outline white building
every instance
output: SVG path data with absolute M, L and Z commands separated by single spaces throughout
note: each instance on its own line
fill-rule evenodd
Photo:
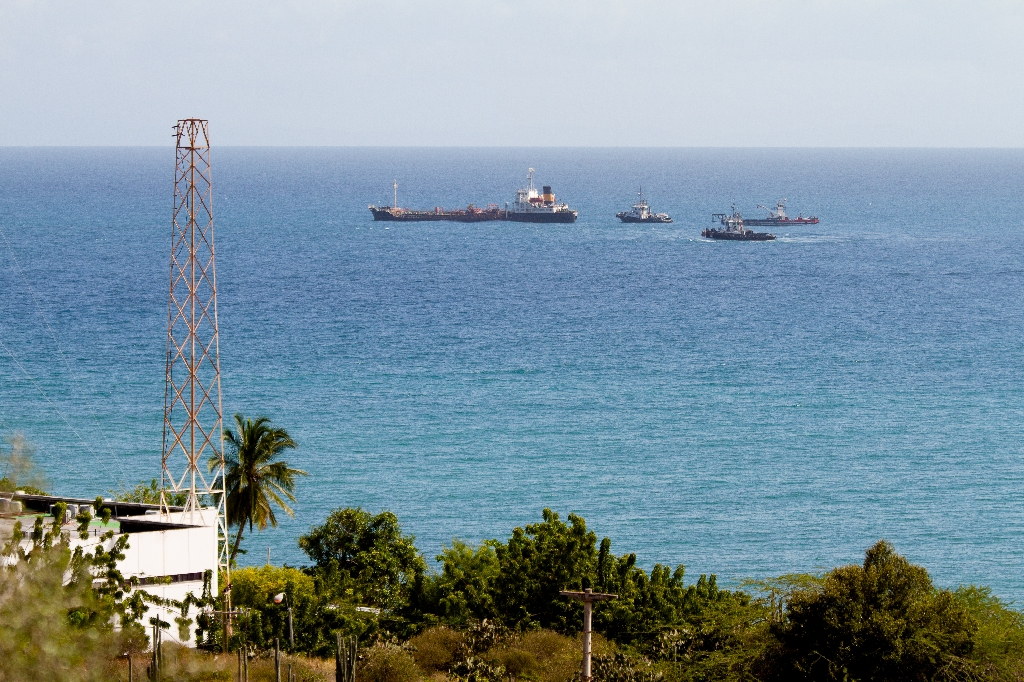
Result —
M 89 538 L 82 540 L 78 533 L 78 522 L 73 519 L 82 508 L 92 508 L 92 500 L 14 493 L 12 501 L 21 505 L 7 503 L 8 510 L 0 509 L 3 521 L 0 525 L 0 537 L 9 535 L 14 522 L 19 519 L 26 534 L 30 531 L 37 517 L 43 515 L 45 521 L 52 521 L 52 506 L 62 502 L 69 506 L 64 529 L 69 535 L 71 548 L 80 547 L 90 552 L 101 542 L 108 550 L 120 535 L 128 535 L 128 547 L 117 567 L 125 578 L 139 577 L 140 588 L 153 595 L 164 599 L 182 601 L 190 591 L 197 598 L 202 596 L 205 571 L 212 571 L 211 591 L 217 595 L 218 561 L 217 520 L 216 509 L 208 508 L 186 513 L 172 506 L 170 513 L 161 514 L 158 505 L 121 502 L 106 499 L 103 504 L 113 512 L 110 522 L 105 527 L 101 519 L 95 517 L 91 523 Z M 165 640 L 194 646 L 196 608 L 191 608 L 187 616 L 192 619 L 187 640 L 180 640 L 175 620 L 180 614 L 178 610 L 150 604 L 141 622 L 146 626 L 151 617 L 157 616 L 172 625 L 163 634 Z M 115 530 L 114 538 L 105 541 L 100 538 L 109 530 Z M 22 542 L 27 550 L 32 541 L 26 540 Z

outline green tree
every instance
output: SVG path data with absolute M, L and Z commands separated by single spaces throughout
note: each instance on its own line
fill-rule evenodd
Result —
M 295 449 L 297 445 L 284 428 L 272 426 L 268 417 L 259 417 L 255 421 L 246 419 L 242 414 L 235 414 L 236 430 L 225 429 L 224 436 L 226 441 L 225 464 L 226 513 L 229 524 L 238 528 L 230 557 L 231 562 L 237 555 L 245 526 L 252 532 L 254 526 L 262 531 L 269 525 L 277 527 L 274 504 L 290 515 L 295 515 L 284 499 L 295 501 L 293 492 L 297 477 L 308 475 L 305 471 L 293 468 L 280 458 L 286 450 Z M 215 455 L 209 459 L 209 466 L 212 471 L 219 463 L 219 458 Z
M 574 514 L 568 516 L 568 524 L 560 520 L 559 515 L 549 509 L 543 509 L 543 522 L 515 528 L 507 544 L 496 546 L 499 573 L 494 582 L 494 600 L 496 611 L 508 626 L 517 628 L 544 627 L 563 632 L 579 630 L 582 608 L 578 603 L 557 594 L 562 590 L 590 587 L 597 568 L 597 539 L 595 533 L 587 529 L 585 519 Z
M 457 625 L 464 625 L 472 619 L 481 620 L 495 617 L 493 598 L 493 582 L 500 572 L 496 549 L 502 544 L 495 540 L 485 541 L 475 548 L 455 538 L 450 547 L 445 547 L 436 558 L 442 565 L 441 574 L 433 576 L 427 589 L 429 593 L 425 598 L 434 605 L 433 611 L 446 622 Z
M 781 646 L 771 667 L 777 679 L 798 680 L 869 680 L 884 682 L 958 679 L 972 650 L 977 624 L 962 601 L 951 591 L 934 587 L 926 570 L 899 556 L 888 542 L 881 541 L 866 551 L 863 564 L 836 568 L 827 574 L 820 587 L 796 590 L 790 595 L 786 608 L 786 619 L 774 629 Z
M 298 541 L 299 547 L 315 562 L 315 573 L 325 587 L 340 597 L 366 603 L 386 609 L 397 609 L 408 605 L 426 569 L 425 562 L 416 549 L 413 536 L 402 534 L 398 519 L 392 512 L 384 511 L 374 516 L 360 508 L 335 509 L 322 525 L 312 527 L 309 533 L 300 537 Z

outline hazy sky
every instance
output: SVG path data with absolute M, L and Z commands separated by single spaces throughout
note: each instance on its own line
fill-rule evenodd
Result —
M 710 0 L 705 2 L 570 0 L 444 0 L 360 2 L 78 0 L 63 2 L 0 0 L 0 145 L 169 145 L 172 123 L 182 117 L 208 117 L 215 145 L 810 146 L 1024 146 L 1024 2 Z

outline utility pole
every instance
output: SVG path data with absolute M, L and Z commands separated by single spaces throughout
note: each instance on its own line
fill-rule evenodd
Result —
M 592 646 L 592 610 L 594 602 L 612 600 L 619 596 L 614 594 L 594 593 L 591 588 L 587 588 L 583 591 L 559 591 L 560 595 L 584 602 L 583 643 L 582 682 L 592 682 L 591 666 Z

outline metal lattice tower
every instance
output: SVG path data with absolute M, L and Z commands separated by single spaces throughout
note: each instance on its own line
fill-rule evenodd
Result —
M 228 565 L 228 539 L 225 503 L 222 408 L 221 397 L 210 152 L 207 120 L 185 119 L 176 123 L 176 161 L 172 229 L 162 464 L 161 509 L 167 511 L 165 492 L 187 493 L 185 516 L 194 515 L 204 506 L 215 506 L 217 510 L 219 563 L 225 570 Z

